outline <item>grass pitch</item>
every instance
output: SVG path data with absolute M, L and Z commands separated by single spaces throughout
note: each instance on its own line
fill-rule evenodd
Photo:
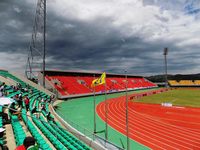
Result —
M 180 106 L 187 106 L 196 107 L 200 107 L 200 88 L 196 89 L 188 88 L 177 88 L 179 89 L 175 89 L 165 92 L 148 96 L 143 97 L 139 99 L 133 101 L 139 102 L 150 103 L 160 104 L 165 102 L 169 102 L 173 104 L 173 105 Z

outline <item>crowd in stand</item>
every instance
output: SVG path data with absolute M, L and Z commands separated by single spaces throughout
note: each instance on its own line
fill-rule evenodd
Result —
M 19 120 L 21 120 L 21 112 L 22 108 L 25 108 L 28 113 L 29 110 L 31 114 L 37 113 L 42 111 L 45 111 L 47 115 L 47 120 L 51 120 L 52 119 L 50 113 L 51 112 L 46 112 L 46 107 L 45 104 L 48 103 L 46 102 L 51 103 L 54 98 L 54 95 L 50 96 L 50 98 L 47 97 L 49 96 L 42 97 L 40 93 L 37 95 L 39 95 L 37 99 L 40 103 L 40 107 L 39 108 L 37 108 L 38 107 L 34 106 L 35 107 L 30 109 L 29 105 L 30 103 L 30 97 L 33 93 L 33 92 L 32 88 L 28 85 L 27 84 L 24 88 L 20 83 L 17 83 L 15 87 L 15 85 L 7 86 L 4 82 L 0 84 L 0 97 L 5 97 L 10 94 L 7 92 L 10 90 L 20 94 L 17 94 L 12 97 L 11 97 L 14 101 L 6 108 L 8 108 L 8 112 L 12 115 L 17 115 Z M 29 137 L 25 138 L 23 145 L 17 147 L 16 150 L 37 150 L 39 149 L 38 146 L 34 146 L 35 144 L 35 139 L 32 137 Z M 8 114 L 3 111 L 1 114 L 2 118 L 3 116 L 4 123 L 10 123 L 8 116 Z M 0 144 L 0 150 L 3 149 L 8 149 L 8 148 Z M 3 132 L 5 130 L 4 128 Z M 40 108 L 41 110 L 39 110 L 39 109 Z M 1 130 L 0 132 L 1 134 Z

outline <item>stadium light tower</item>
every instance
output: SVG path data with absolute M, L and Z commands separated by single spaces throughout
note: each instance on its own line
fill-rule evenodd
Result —
M 45 87 L 45 68 L 46 46 L 46 0 L 38 0 L 37 5 L 35 18 L 34 22 L 32 35 L 30 45 L 28 51 L 28 56 L 26 68 L 25 73 L 27 78 L 30 79 L 35 79 L 39 72 L 42 72 L 43 74 L 43 87 Z
M 125 87 L 126 85 L 126 93 L 125 91 L 126 97 L 126 129 L 127 143 L 127 150 L 130 150 L 130 146 L 129 133 L 129 119 L 128 121 L 129 117 L 128 104 L 128 91 L 127 93 L 128 85 L 127 74 L 127 70 L 125 70 L 125 78 L 126 82 Z
M 168 48 L 164 48 L 164 53 L 163 51 L 165 65 L 165 87 L 167 88 L 168 87 L 168 83 L 167 70 L 167 58 L 168 52 Z

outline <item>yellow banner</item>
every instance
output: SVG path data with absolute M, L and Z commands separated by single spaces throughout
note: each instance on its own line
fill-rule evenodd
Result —
M 93 80 L 91 86 L 92 87 L 93 87 L 107 83 L 106 82 L 106 73 L 104 72 L 101 76 L 101 77 Z

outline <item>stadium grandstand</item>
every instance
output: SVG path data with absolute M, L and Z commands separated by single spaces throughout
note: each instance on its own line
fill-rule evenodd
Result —
M 73 128 L 66 130 L 66 122 L 56 114 L 51 104 L 56 100 L 52 97 L 53 93 L 36 84 L 29 80 L 14 73 L 11 73 L 5 70 L 0 70 L 0 81 L 3 92 L 1 98 L 7 98 L 11 100 L 10 103 L 1 105 L 0 110 L 2 114 L 8 114 L 8 119 L 3 115 L 0 116 L 1 128 L 5 128 L 6 136 L 2 137 L 0 142 L 1 146 L 6 146 L 10 149 L 15 149 L 15 147 L 22 145 L 24 140 L 28 136 L 33 136 L 39 148 L 42 149 L 69 149 L 73 150 L 80 149 L 102 149 L 102 146 L 98 143 L 90 139 L 89 140 L 79 132 L 74 131 Z M 54 88 L 53 92 L 58 91 L 58 94 L 61 98 L 73 96 L 74 97 L 89 96 L 93 94 L 94 90 L 91 86 L 93 80 L 101 75 L 100 73 L 73 71 L 51 71 L 53 70 L 45 72 L 46 87 Z M 105 93 L 105 88 L 107 93 L 118 93 L 126 91 L 126 79 L 124 75 L 112 74 L 107 74 L 106 83 L 106 89 L 104 85 L 96 87 L 96 95 Z M 155 84 L 140 76 L 127 75 L 127 90 L 131 91 L 136 90 L 148 89 L 157 87 Z M 42 72 L 38 76 L 39 83 L 42 82 Z M 27 97 L 30 101 L 27 108 L 26 99 Z M 22 99 L 20 100 L 18 95 L 22 95 Z M 12 143 L 10 139 L 14 139 Z M 21 100 L 22 104 L 19 104 Z M 74 135 L 71 133 L 77 133 Z
M 165 69 L 165 78 L 159 81 L 161 87 L 142 76 L 138 76 L 131 74 L 118 74 L 103 72 L 68 70 L 46 70 L 46 63 L 46 0 L 38 0 L 31 39 L 28 51 L 28 57 L 25 72 L 26 78 L 15 73 L 0 69 L 0 149 L 19 150 L 119 150 L 147 150 L 152 149 L 157 150 L 164 149 L 168 150 L 187 149 L 200 149 L 200 112 L 199 108 L 200 104 L 199 97 L 199 88 L 192 88 L 200 86 L 200 74 L 195 78 L 171 78 L 167 73 L 167 59 L 168 49 L 164 47 Z
M 52 91 L 57 91 L 59 99 L 60 98 L 67 98 L 71 97 L 84 96 L 93 95 L 93 89 L 91 86 L 93 80 L 101 75 L 101 73 L 88 72 L 74 71 L 64 71 L 46 70 L 45 72 L 46 88 Z M 102 85 L 95 88 L 95 90 L 96 94 L 100 94 L 105 93 L 105 89 L 107 93 L 124 92 L 126 89 L 126 80 L 125 75 L 115 74 L 106 74 L 106 86 Z M 141 89 L 148 89 L 157 87 L 157 85 L 148 80 L 141 76 L 137 76 L 129 75 L 127 77 L 127 90 L 129 91 Z M 39 81 L 42 85 L 42 73 L 40 73 L 39 77 Z
M 6 147 L 11 150 L 23 144 L 24 140 L 27 136 L 32 136 L 37 144 L 33 146 L 36 146 L 43 150 L 51 150 L 55 149 L 62 150 L 68 149 L 73 150 L 81 149 L 82 150 L 89 150 L 92 142 L 90 140 L 90 146 L 89 146 L 77 138 L 64 128 L 63 124 L 58 121 L 50 110 L 49 106 L 54 100 L 52 93 L 46 90 L 32 82 L 31 82 L 26 79 L 15 74 L 10 73 L 4 70 L 0 70 L 1 97 L 0 106 L 0 113 L 1 111 L 0 120 L 0 124 L 1 132 L 5 132 L 7 134 L 0 134 L 0 145 L 2 149 Z M 26 101 L 27 97 L 29 99 L 28 106 Z M 23 99 L 20 99 L 20 94 Z M 20 106 L 20 101 L 22 102 Z M 94 144 L 93 145 L 94 150 Z
M 189 86 L 194 87 L 199 87 L 200 85 L 200 80 L 178 80 L 180 81 L 174 80 L 168 80 L 169 85 L 173 87 L 173 86 L 180 87 L 185 87 L 183 86 L 187 87 L 191 87 Z
M 165 141 L 165 134 L 158 134 L 164 130 L 159 131 L 165 121 L 165 116 L 161 122 L 155 119 L 157 115 L 160 115 L 159 111 L 177 111 L 181 116 L 181 112 L 191 110 L 196 117 L 198 108 L 184 107 L 175 107 L 170 103 L 166 103 L 167 96 L 164 97 L 160 105 L 156 104 L 141 103 L 144 98 L 149 98 L 152 96 L 158 97 L 158 101 L 164 95 L 176 92 L 183 92 L 187 95 L 186 88 L 157 88 L 157 85 L 153 83 L 141 76 L 137 76 L 129 75 L 125 76 L 121 74 L 106 74 L 105 84 L 96 86 L 92 88 L 91 85 L 93 81 L 102 77 L 101 73 L 94 72 L 72 71 L 56 71 L 50 70 L 45 72 L 45 76 L 46 86 L 55 89 L 51 92 L 41 86 L 30 81 L 23 77 L 5 70 L 0 70 L 0 86 L 1 90 L 0 105 L 0 146 L 11 150 L 24 145 L 24 142 L 31 137 L 35 140 L 34 148 L 45 150 L 63 150 L 67 149 L 72 150 L 87 150 L 94 149 L 96 150 L 113 149 L 121 150 L 126 149 L 124 145 L 126 140 L 125 107 L 125 93 L 128 92 L 127 97 L 130 111 L 134 112 L 130 118 L 130 124 L 134 123 L 134 126 L 130 126 L 131 135 L 130 143 L 131 147 L 140 150 L 159 149 Z M 175 145 L 165 145 L 175 148 L 178 144 L 179 148 L 192 146 L 186 142 L 183 146 L 174 141 L 176 135 L 172 129 L 173 121 L 165 124 L 169 134 L 173 134 L 173 138 L 168 137 L 167 141 Z M 199 85 L 200 80 L 168 80 L 171 86 L 175 85 L 179 86 L 188 87 Z M 181 124 L 184 119 L 188 120 L 186 115 L 182 121 L 181 117 L 177 120 L 181 125 L 176 125 L 177 134 L 182 131 L 186 134 L 188 130 L 181 131 L 181 127 L 187 127 L 199 130 L 199 126 L 194 124 L 194 126 L 189 123 Z M 109 108 L 109 113 L 108 140 L 103 138 L 105 133 L 105 110 L 106 100 Z M 56 99 L 54 92 L 58 91 L 57 87 L 63 88 L 63 95 L 68 98 L 61 100 Z M 92 132 L 93 128 L 93 113 L 97 114 L 97 128 L 96 132 Z M 96 88 L 96 95 L 97 105 L 94 107 L 93 103 L 94 101 L 94 88 Z M 42 73 L 40 73 L 38 79 L 40 85 L 43 82 Z M 158 125 L 155 132 L 148 129 Z M 135 132 L 140 132 L 142 135 L 131 136 Z M 157 136 L 149 142 L 147 134 L 151 137 Z M 196 149 L 199 146 L 194 142 L 192 143 Z M 193 89 L 189 89 L 189 93 L 197 91 Z M 161 142 L 154 142 L 161 138 Z M 105 88 L 107 95 L 107 100 L 105 96 Z M 149 123 L 144 121 L 149 118 Z M 30 100 L 27 106 L 27 98 Z M 193 140 L 192 136 L 187 140 Z M 4 100 L 9 100 L 9 102 L 5 103 Z M 69 84 L 64 84 L 60 82 L 65 82 Z M 198 135 L 194 129 L 196 137 Z M 19 99 L 21 94 L 22 100 Z M 56 106 L 59 108 L 57 111 Z M 61 99 L 62 96 L 60 91 Z M 140 113 L 141 111 L 145 114 Z M 134 117 L 132 122 L 132 117 Z M 122 128 L 119 126 L 121 124 Z

